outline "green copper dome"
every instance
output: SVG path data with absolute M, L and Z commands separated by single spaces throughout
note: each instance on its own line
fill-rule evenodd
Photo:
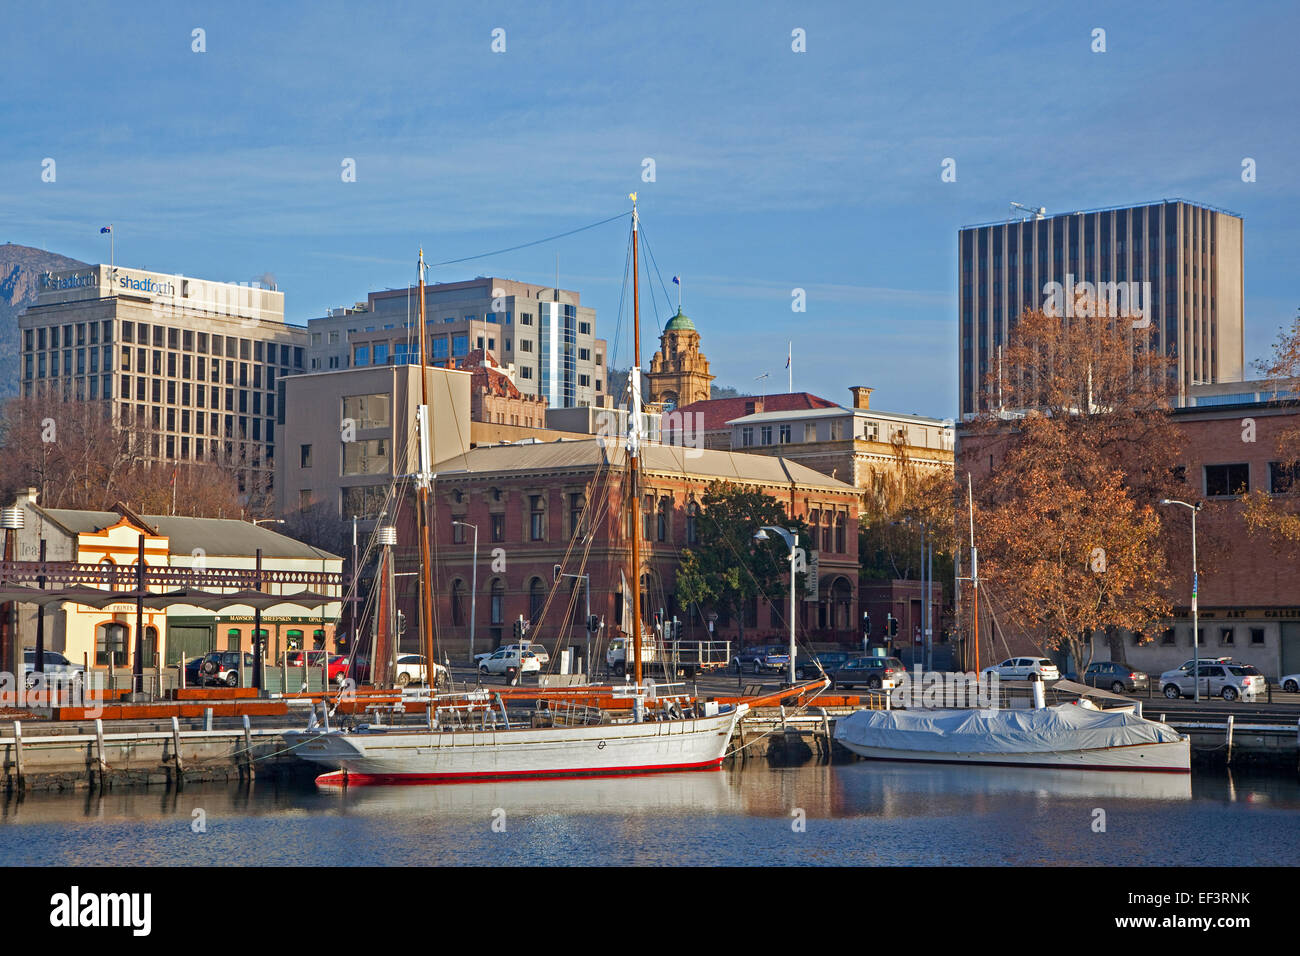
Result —
M 692 321 L 683 313 L 679 307 L 677 314 L 670 320 L 665 327 L 665 332 L 670 331 L 697 331 Z

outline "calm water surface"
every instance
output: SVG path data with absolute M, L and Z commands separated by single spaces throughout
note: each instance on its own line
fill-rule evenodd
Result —
M 1184 777 L 1004 768 L 948 768 L 860 763 L 783 769 L 752 766 L 743 770 L 610 779 L 317 790 L 314 786 L 192 785 L 182 792 L 120 789 L 104 795 L 35 794 L 0 804 L 0 865 L 338 865 L 767 864 L 796 865 L 1157 865 L 1294 864 L 1300 857 L 1300 783 L 1295 775 L 1200 774 Z M 1105 812 L 1105 832 L 1093 832 L 1097 808 Z M 207 832 L 194 832 L 195 811 L 202 811 Z M 1212 840 L 1187 840 L 1187 833 L 1214 833 Z

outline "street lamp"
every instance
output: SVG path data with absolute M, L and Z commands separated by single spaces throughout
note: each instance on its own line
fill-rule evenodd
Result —
M 769 540 L 768 532 L 772 532 L 780 536 L 790 550 L 790 602 L 788 613 L 790 624 L 789 679 L 791 686 L 796 683 L 795 611 L 796 605 L 795 582 L 795 560 L 798 547 L 798 537 L 796 532 L 773 526 L 763 526 L 754 536 L 754 540 L 759 541 Z
M 1194 685 L 1194 701 L 1199 702 L 1199 628 L 1198 605 L 1198 584 L 1196 538 L 1196 515 L 1201 509 L 1203 502 L 1199 502 L 1194 505 L 1183 501 L 1170 499 L 1162 499 L 1160 505 L 1180 505 L 1188 508 L 1192 513 L 1191 529 L 1192 533 L 1192 550 L 1193 580 L 1191 600 L 1193 623 L 1194 656 L 1193 663 Z
M 474 533 L 471 596 L 470 658 L 473 662 L 476 631 L 476 603 L 477 587 L 476 583 L 477 563 L 478 526 L 457 520 L 453 520 L 453 524 L 472 529 Z M 522 652 L 520 659 L 522 668 Z

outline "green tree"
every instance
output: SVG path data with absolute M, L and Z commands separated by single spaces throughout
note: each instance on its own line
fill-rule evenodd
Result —
M 800 547 L 807 549 L 809 539 L 806 525 L 800 519 L 791 519 L 777 498 L 725 482 L 713 482 L 701 499 L 697 523 L 698 544 L 684 550 L 675 580 L 678 599 L 703 610 L 734 615 L 739 623 L 739 639 L 744 642 L 744 608 L 754 597 L 776 602 L 788 595 L 789 552 L 784 542 L 774 535 L 767 543 L 753 540 L 759 529 L 767 524 L 796 531 Z M 805 575 L 800 573 L 795 587 L 802 588 Z

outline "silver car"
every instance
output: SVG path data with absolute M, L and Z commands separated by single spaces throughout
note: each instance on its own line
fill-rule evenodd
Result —
M 43 679 L 46 687 L 70 686 L 74 688 L 84 685 L 85 675 L 84 667 L 69 660 L 61 653 L 45 649 L 43 656 L 44 660 Z M 26 686 L 30 689 L 34 687 L 39 679 L 35 673 L 36 653 L 34 648 L 24 648 L 24 670 Z
M 1253 666 L 1232 662 L 1202 662 L 1199 667 L 1200 697 L 1221 696 L 1226 702 L 1240 699 L 1253 699 L 1267 691 L 1266 678 Z M 1164 695 L 1171 699 L 1194 696 L 1196 681 L 1195 673 L 1180 668 L 1162 674 L 1160 680 Z

